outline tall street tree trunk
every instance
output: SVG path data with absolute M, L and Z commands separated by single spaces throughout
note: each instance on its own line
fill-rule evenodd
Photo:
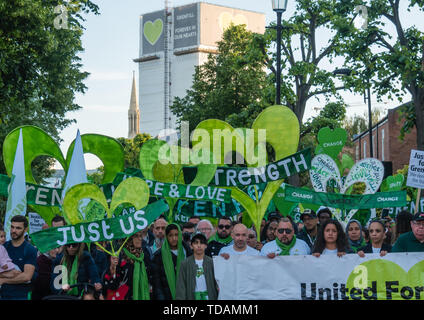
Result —
M 420 88 L 416 90 L 416 94 L 413 97 L 415 108 L 416 116 L 416 120 L 417 142 L 417 149 L 420 150 L 424 150 L 424 88 Z

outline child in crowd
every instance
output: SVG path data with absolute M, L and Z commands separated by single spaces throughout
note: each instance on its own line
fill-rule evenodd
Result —
M 0 277 L 5 278 L 12 278 L 16 276 L 16 275 L 20 273 L 19 268 L 13 263 L 8 254 L 6 249 L 5 249 L 3 245 L 0 245 Z

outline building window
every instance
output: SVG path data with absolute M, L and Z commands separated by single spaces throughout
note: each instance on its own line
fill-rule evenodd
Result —
M 381 149 L 382 161 L 385 161 L 385 156 L 384 152 L 385 148 L 385 134 L 384 129 L 382 129 L 381 134 L 382 138 Z
M 367 156 L 367 145 L 366 141 L 364 141 L 363 146 L 363 151 L 364 157 L 362 158 L 366 158 Z
M 358 161 L 360 156 L 359 153 L 359 149 L 360 147 L 359 142 L 356 146 L 356 161 Z

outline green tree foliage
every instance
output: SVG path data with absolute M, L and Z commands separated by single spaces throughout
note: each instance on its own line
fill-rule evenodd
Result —
M 340 17 L 348 16 L 349 12 L 353 11 L 353 7 L 340 1 L 318 0 L 297 0 L 294 14 L 290 17 L 283 20 L 283 27 L 281 40 L 282 48 L 282 74 L 281 93 L 283 103 L 293 110 L 302 124 L 307 102 L 310 98 L 323 94 L 327 98 L 336 97 L 341 101 L 338 91 L 344 89 L 344 86 L 336 87 L 332 70 L 326 70 L 322 66 L 325 61 L 332 63 L 334 57 L 340 55 L 340 48 L 344 45 L 343 36 L 345 26 L 340 24 Z M 269 40 L 275 41 L 277 32 L 273 29 L 268 29 L 265 36 Z M 349 23 L 353 26 L 353 17 Z M 271 66 L 271 70 L 275 73 L 275 69 Z M 318 37 L 325 40 L 317 41 Z
M 92 12 L 98 15 L 98 7 L 89 0 L 69 1 L 68 7 L 68 29 L 56 29 L 53 24 L 58 14 L 54 12 L 54 8 L 63 2 L 48 0 L 1 0 L 0 5 L 0 106 L 1 113 L 0 142 L 4 141 L 7 134 L 16 127 L 23 125 L 34 125 L 40 127 L 52 136 L 56 141 L 60 142 L 59 133 L 75 120 L 67 118 L 67 113 L 80 109 L 80 105 L 74 104 L 75 93 L 84 93 L 86 89 L 83 81 L 89 74 L 80 70 L 82 66 L 78 54 L 83 51 L 81 40 L 84 19 L 81 14 Z M 50 175 L 51 160 L 40 159 L 33 166 L 38 173 L 34 173 L 40 179 Z M 0 152 L 0 173 L 5 174 L 3 159 Z
M 403 7 L 409 12 L 413 10 L 424 11 L 424 0 L 372 0 L 368 8 L 368 23 L 366 29 L 359 29 L 351 28 L 345 35 L 346 46 L 341 50 L 346 56 L 347 61 L 346 65 L 354 70 L 353 79 L 347 80 L 360 91 L 365 87 L 372 86 L 373 91 L 380 97 L 387 96 L 402 101 L 402 96 L 406 93 L 411 93 L 413 104 L 403 114 L 406 120 L 404 130 L 408 130 L 415 125 L 417 129 L 417 145 L 419 149 L 424 150 L 424 34 L 423 30 L 418 30 L 416 26 L 405 27 L 406 21 L 401 21 L 401 11 Z M 366 82 L 362 79 L 370 79 L 370 84 Z M 345 1 L 352 3 L 356 1 Z M 394 28 L 394 32 L 389 32 Z
M 144 133 L 138 134 L 132 139 L 123 138 L 123 137 L 117 139 L 121 144 L 124 148 L 125 156 L 125 165 L 124 163 L 125 168 L 131 167 L 139 169 L 139 156 L 140 150 L 143 144 L 147 141 L 152 138 L 149 134 Z
M 261 111 L 268 106 L 272 105 L 274 100 L 273 96 L 274 86 L 268 77 L 265 69 L 267 58 L 265 40 L 263 36 L 246 30 L 245 25 L 232 25 L 224 32 L 222 40 L 218 42 L 218 54 L 210 54 L 206 63 L 196 68 L 191 89 L 187 90 L 186 96 L 182 98 L 176 97 L 170 110 L 179 117 L 179 121 L 188 121 L 190 131 L 194 129 L 201 121 L 212 118 L 226 121 L 235 127 L 251 127 L 252 122 Z

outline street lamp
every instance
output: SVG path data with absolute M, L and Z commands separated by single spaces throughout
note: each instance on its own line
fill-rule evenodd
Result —
M 282 17 L 282 13 L 286 11 L 288 0 L 272 0 L 272 6 L 273 10 L 277 13 L 277 54 L 276 87 L 276 104 L 279 105 L 281 104 L 281 76 L 281 33 L 282 27 L 281 23 Z
M 366 95 L 364 91 L 364 104 L 367 99 L 368 101 L 368 111 L 369 123 L 368 127 L 369 131 L 369 143 L 370 149 L 369 147 L 370 153 L 370 157 L 373 157 L 373 151 L 372 130 L 372 121 L 371 102 L 370 81 L 369 76 L 367 79 L 367 93 Z M 342 68 L 344 69 L 337 69 L 333 71 L 334 76 L 335 75 L 345 75 L 349 76 L 352 72 L 352 70 L 347 68 Z

